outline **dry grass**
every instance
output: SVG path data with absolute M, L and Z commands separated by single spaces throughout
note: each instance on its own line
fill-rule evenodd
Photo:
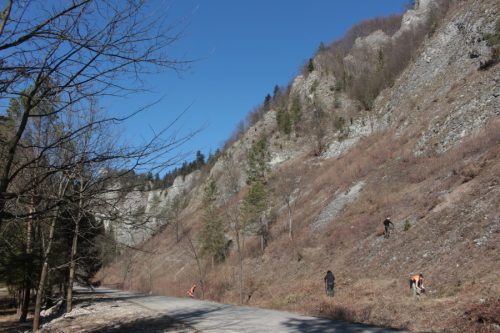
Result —
M 412 152 L 416 139 L 410 132 L 407 137 L 397 137 L 390 131 L 369 136 L 339 158 L 319 163 L 317 159 L 304 159 L 290 163 L 289 167 L 301 175 L 300 194 L 294 210 L 294 240 L 289 239 L 286 225 L 287 217 L 283 202 L 273 195 L 278 218 L 271 228 L 271 239 L 263 255 L 258 237 L 247 237 L 245 244 L 244 279 L 244 300 L 246 304 L 270 308 L 276 308 L 339 319 L 410 329 L 415 331 L 442 330 L 464 323 L 464 313 L 471 331 L 486 332 L 498 310 L 498 301 L 475 307 L 478 297 L 499 293 L 498 281 L 491 269 L 498 266 L 498 250 L 494 245 L 500 238 L 498 231 L 491 233 L 484 246 L 474 242 L 494 227 L 495 215 L 490 206 L 499 201 L 497 189 L 500 170 L 500 121 L 495 121 L 476 135 L 470 137 L 446 153 L 415 156 Z M 195 261 L 183 242 L 176 243 L 172 230 L 167 229 L 148 244 L 162 250 L 149 263 L 154 268 L 152 293 L 183 296 L 192 283 L 199 280 Z M 234 246 L 226 262 L 212 268 L 208 262 L 204 262 L 205 282 L 205 298 L 223 302 L 239 303 L 238 283 L 239 272 L 237 255 Z M 106 269 L 106 283 L 120 283 L 127 288 L 144 291 L 149 290 L 148 257 L 145 252 L 126 253 L 113 265 Z M 365 187 L 355 202 L 347 206 L 320 233 L 312 233 L 308 227 L 335 196 L 361 180 L 365 182 Z M 424 270 L 429 290 L 415 305 L 407 285 L 408 273 Z M 323 296 L 323 277 L 327 269 L 332 269 L 337 277 L 336 295 L 332 300 Z M 396 224 L 395 232 L 388 241 L 383 238 L 381 222 L 388 213 Z M 195 238 L 198 226 L 198 217 L 195 212 L 184 220 L 184 224 Z M 127 279 L 122 279 L 126 262 L 134 263 Z M 271 178 L 269 186 L 278 189 L 279 178 Z M 405 231 L 404 222 L 410 223 L 411 227 Z M 414 316 L 415 306 L 421 315 Z M 229 204 L 237 205 L 236 199 Z
M 498 331 L 498 327 L 500 326 L 500 298 L 492 298 L 494 299 L 484 300 L 478 304 L 473 304 L 469 309 L 464 312 L 464 319 L 461 327 L 468 330 L 470 332 L 481 332 L 488 333 Z

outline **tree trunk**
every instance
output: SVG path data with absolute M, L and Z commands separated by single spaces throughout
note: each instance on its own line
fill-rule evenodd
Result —
M 293 240 L 292 225 L 292 212 L 289 199 L 288 201 L 287 199 L 288 216 L 289 232 L 289 236 L 290 240 Z
M 39 283 L 36 300 L 35 307 L 35 311 L 33 321 L 33 332 L 35 332 L 39 329 L 40 323 L 40 315 L 42 303 L 42 297 L 43 291 L 45 284 L 46 279 L 48 270 L 48 263 L 46 259 L 43 264 Z
M 196 261 L 197 266 L 198 270 L 200 283 L 200 287 L 202 294 L 202 299 L 204 299 L 205 293 L 205 276 L 203 272 L 202 264 L 192 240 L 189 235 L 188 233 L 186 236 Z M 212 258 L 212 266 L 213 264 L 213 256 Z
M 42 303 L 43 297 L 43 293 L 47 279 L 48 271 L 48 259 L 51 249 L 54 234 L 56 219 L 58 215 L 57 212 L 55 216 L 52 220 L 50 227 L 48 244 L 44 254 L 44 260 L 40 277 L 37 293 L 33 323 L 33 332 L 38 330 L 40 322 L 40 314 Z
M 25 322 L 27 318 L 29 307 L 30 296 L 31 286 L 30 280 L 28 276 L 26 276 L 25 279 L 23 289 L 24 289 L 22 298 L 21 303 L 20 315 L 19 322 Z
M 76 268 L 76 258 L 78 246 L 79 226 L 81 220 L 84 216 L 83 210 L 84 198 L 83 194 L 85 188 L 83 176 L 83 166 L 80 170 L 79 189 L 79 193 L 78 210 L 77 215 L 75 221 L 75 226 L 72 243 L 71 252 L 68 283 L 66 297 L 66 313 L 71 312 L 72 308 L 73 288 L 74 281 Z
M 39 329 L 40 321 L 40 315 L 42 304 L 45 285 L 47 281 L 48 271 L 48 261 L 52 246 L 54 237 L 56 223 L 59 216 L 60 209 L 58 205 L 57 207 L 54 216 L 51 221 L 49 231 L 49 235 L 44 253 L 43 262 L 37 293 L 33 323 L 33 332 Z M 69 182 L 62 180 L 59 186 L 58 197 L 62 198 L 66 192 L 67 187 Z
M 176 242 L 179 242 L 179 222 L 176 218 L 175 225 L 175 230 L 176 238 Z
M 0 30 L 0 36 L 2 35 L 5 27 L 5 25 L 10 15 L 11 10 L 12 6 L 13 0 L 9 0 L 6 6 L 1 15 Z
M 264 231 L 263 229 L 260 235 L 260 250 L 261 254 L 264 254 Z
M 75 228 L 72 243 L 70 263 L 69 270 L 69 277 L 66 296 L 66 313 L 71 312 L 72 308 L 73 286 L 75 274 L 76 266 L 76 256 L 78 243 L 79 227 L 79 215 L 75 223 Z
M 240 304 L 243 304 L 243 257 L 242 250 L 240 242 L 239 232 L 236 232 L 236 237 L 237 249 L 239 261 L 239 268 L 240 272 L 239 277 L 239 292 Z
M 22 288 L 19 288 L 16 292 L 16 315 L 20 315 L 21 311 L 21 306 L 22 302 L 21 301 L 23 296 L 22 295 Z
M 261 216 L 260 221 L 260 234 L 261 252 L 262 256 L 264 253 L 265 247 L 267 246 L 268 230 L 268 223 L 267 219 L 263 219 Z
M 31 292 L 31 277 L 30 275 L 32 267 L 33 257 L 32 258 L 33 250 L 33 217 L 31 216 L 28 220 L 27 224 L 26 235 L 27 239 L 26 248 L 26 252 L 24 278 L 23 288 L 24 288 L 23 295 L 21 303 L 19 322 L 25 322 L 27 318 L 29 307 Z M 34 208 L 33 197 L 31 200 L 30 214 L 34 214 Z

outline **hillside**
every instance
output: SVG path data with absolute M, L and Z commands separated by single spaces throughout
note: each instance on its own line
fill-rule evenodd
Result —
M 183 196 L 183 210 L 155 232 L 152 238 L 140 244 L 142 251 L 127 249 L 98 276 L 103 284 L 157 294 L 184 296 L 193 283 L 201 281 L 198 297 L 229 303 L 243 302 L 254 306 L 289 310 L 307 314 L 420 331 L 500 331 L 500 130 L 499 4 L 496 0 L 417 1 L 415 9 L 406 12 L 398 25 L 375 30 L 355 39 L 343 56 L 347 81 L 340 77 L 333 59 L 342 45 L 338 43 L 320 51 L 284 91 L 275 95 L 270 105 L 263 107 L 262 114 L 227 146 L 214 164 L 195 174 Z M 249 225 L 238 233 L 237 227 L 243 218 L 243 200 L 248 194 L 248 153 L 263 137 L 267 138 L 270 157 L 265 184 L 268 201 L 262 225 Z M 204 190 L 212 179 L 218 187 L 217 214 L 223 222 L 228 247 L 226 259 L 216 263 L 200 253 L 200 233 L 206 212 L 203 208 Z M 426 294 L 415 300 L 410 295 L 408 275 L 420 272 L 425 276 Z M 424 36 L 400 71 L 386 69 L 403 65 L 393 59 L 403 59 L 409 36 Z M 323 276 L 329 268 L 335 273 L 337 283 L 334 299 L 324 297 Z M 384 238 L 382 220 L 390 215 L 396 229 L 390 238 Z M 297 99 L 302 114 L 290 125 L 282 120 L 287 115 L 292 115 Z M 243 271 L 243 288 L 240 296 L 240 267 Z M 363 90 L 355 85 L 362 79 L 365 84 Z M 374 87 L 385 87 L 378 93 Z

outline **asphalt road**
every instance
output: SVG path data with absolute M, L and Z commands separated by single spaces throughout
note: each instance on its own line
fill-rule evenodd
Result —
M 185 323 L 200 332 L 236 332 L 240 333 L 247 332 L 298 332 L 317 333 L 321 332 L 350 333 L 374 333 L 397 332 L 408 332 L 378 327 L 306 316 L 287 312 L 224 304 L 193 299 L 159 296 L 149 296 L 100 288 L 95 291 L 110 294 L 115 298 L 123 299 L 140 305 L 151 310 L 170 316 Z

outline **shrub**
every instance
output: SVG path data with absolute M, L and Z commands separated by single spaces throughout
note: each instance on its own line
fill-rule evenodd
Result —
M 335 129 L 340 131 L 340 130 L 344 129 L 344 127 L 346 124 L 345 118 L 341 116 L 336 116 L 334 120 L 334 124 L 333 124 Z
M 406 220 L 404 224 L 404 228 L 403 229 L 404 231 L 408 231 L 411 227 L 412 226 L 409 220 Z
M 493 33 L 487 33 L 483 35 L 484 40 L 486 40 L 488 45 L 492 48 L 491 58 L 484 62 L 481 63 L 479 70 L 484 70 L 489 68 L 499 62 L 500 58 L 500 19 L 497 19 L 496 23 L 495 32 Z
M 355 311 L 344 306 L 340 305 L 335 305 L 324 302 L 322 302 L 319 306 L 318 310 L 316 314 L 318 316 L 334 320 L 341 320 L 345 321 L 356 322 L 357 320 Z
M 290 294 L 285 297 L 285 303 L 288 304 L 295 304 L 300 302 L 302 297 L 300 295 L 294 294 Z
M 483 34 L 483 37 L 487 42 L 490 47 L 496 46 L 500 44 L 500 19 L 497 19 L 495 27 L 495 32 L 493 33 L 489 33 Z

